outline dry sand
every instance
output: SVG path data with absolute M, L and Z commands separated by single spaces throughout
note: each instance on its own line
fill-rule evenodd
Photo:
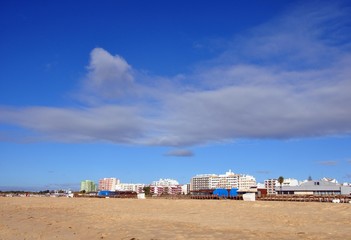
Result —
M 177 200 L 155 199 L 140 200 L 132 199 L 43 198 L 36 198 L 0 198 L 0 238 L 5 240 L 12 239 L 351 239 L 351 204 L 276 202 L 250 202 L 223 200 Z

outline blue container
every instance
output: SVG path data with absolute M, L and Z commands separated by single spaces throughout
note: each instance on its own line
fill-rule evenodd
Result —
M 105 191 L 100 191 L 98 192 L 98 196 L 103 197 L 107 197 L 112 195 L 112 193 L 113 192 L 109 191 L 103 190 Z
M 230 193 L 230 197 L 237 197 L 238 195 L 238 189 L 237 188 L 233 188 L 231 189 L 229 195 Z
M 220 189 L 215 189 L 213 193 L 213 195 L 217 195 L 219 197 L 228 197 L 228 190 L 226 189 L 222 189 L 218 188 Z

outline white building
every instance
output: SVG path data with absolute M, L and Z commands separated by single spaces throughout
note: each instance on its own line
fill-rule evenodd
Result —
M 150 185 L 150 194 L 153 195 L 162 195 L 164 192 L 165 191 L 164 186 L 162 186 Z
M 119 191 L 132 191 L 137 193 L 141 193 L 145 190 L 143 190 L 145 186 L 145 184 L 141 184 L 125 183 L 120 183 L 116 185 L 116 190 Z
M 319 180 L 311 180 L 302 182 L 299 186 L 282 186 L 281 190 L 279 187 L 275 190 L 281 194 L 285 194 L 306 195 L 350 195 L 351 193 L 351 187 L 349 186 L 344 186 L 340 184 L 336 183 L 332 181 L 326 181 L 323 179 Z
M 267 193 L 268 195 L 271 194 L 276 194 L 276 191 L 275 191 L 277 183 L 278 183 L 277 179 L 268 179 L 264 181 L 265 188 L 267 189 Z
M 181 193 L 185 195 L 186 195 L 190 193 L 190 184 L 185 184 L 181 186 Z
M 228 189 L 237 188 L 244 191 L 249 189 L 252 187 L 256 187 L 256 179 L 252 176 L 233 173 L 230 169 L 229 171 L 224 174 L 220 175 L 212 174 L 207 174 L 197 175 L 191 179 L 190 188 L 191 191 L 195 191 L 207 189 L 223 188 Z
M 165 194 L 172 195 L 178 195 L 182 193 L 182 185 L 163 186 L 150 185 L 150 193 L 153 195 L 161 195 Z
M 338 181 L 336 179 L 324 177 L 324 178 L 321 179 L 321 181 L 329 182 L 338 184 Z
M 179 185 L 179 182 L 177 180 L 171 179 L 160 179 L 157 181 L 153 181 L 151 185 L 154 186 L 170 186 Z
M 256 187 L 257 187 L 256 179 L 252 176 L 248 175 L 240 175 L 239 177 L 238 186 L 238 190 L 241 191 L 249 191 L 251 188 Z
M 239 184 L 240 174 L 236 174 L 229 170 L 229 171 L 222 175 L 219 175 L 219 183 L 217 187 L 218 188 L 232 189 L 233 188 L 239 188 Z
M 217 187 L 219 183 L 219 176 L 214 174 L 200 174 L 202 175 L 197 175 L 191 179 L 190 188 L 191 191 L 196 191 L 204 189 L 213 189 Z
M 296 179 L 291 178 L 288 178 L 284 179 L 284 180 L 282 184 L 282 186 L 297 186 L 299 185 L 299 181 Z M 278 182 L 277 185 L 280 185 Z
M 276 194 L 280 187 L 280 182 L 279 184 L 278 179 L 269 179 L 265 180 L 265 187 L 267 190 L 267 194 Z M 300 184 L 298 180 L 293 178 L 284 178 L 284 180 L 282 184 L 282 186 L 299 186 Z
M 160 179 L 157 181 L 153 181 L 151 185 L 150 186 L 150 193 L 153 195 L 158 195 L 167 194 L 174 195 L 181 194 L 182 192 L 182 185 L 180 185 L 178 181 L 173 179 Z

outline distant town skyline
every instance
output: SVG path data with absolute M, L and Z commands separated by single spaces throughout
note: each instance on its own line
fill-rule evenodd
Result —
M 347 1 L 238 1 L 163 1 L 145 2 L 141 1 L 71 2 L 15 1 L 3 3 L 0 9 L 0 124 L 0 189 L 61 189 L 77 187 L 82 179 L 96 180 L 106 177 L 115 177 L 129 183 L 148 183 L 161 178 L 177 179 L 181 183 L 188 183 L 191 177 L 200 173 L 222 173 L 228 170 L 254 176 L 258 182 L 281 176 L 299 179 L 331 177 L 343 182 L 351 182 L 351 30 L 351 4 Z

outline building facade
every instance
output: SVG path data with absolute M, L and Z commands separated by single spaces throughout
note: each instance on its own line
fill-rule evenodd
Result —
M 351 193 L 351 187 L 349 186 L 345 186 L 334 182 L 328 181 L 326 181 L 322 179 L 323 180 L 311 180 L 302 182 L 300 185 L 296 186 L 284 186 L 284 184 L 280 190 L 280 187 L 276 188 L 276 191 L 280 194 L 285 194 L 306 195 L 350 195 Z
M 165 195 L 163 194 L 172 195 L 178 195 L 182 194 L 182 185 L 163 186 L 160 186 L 150 185 L 150 193 L 153 195 Z
M 120 180 L 116 178 L 104 178 L 99 180 L 99 184 L 98 189 L 101 190 L 115 191 L 116 189 L 116 185 L 120 183 Z
M 194 176 L 191 180 L 190 187 L 190 191 L 195 191 L 212 189 L 221 188 L 228 189 L 237 188 L 241 191 L 245 191 L 253 187 L 256 187 L 256 181 L 253 176 L 234 173 L 230 170 L 224 174 L 220 175 L 212 174 L 203 174 Z
M 268 179 L 264 181 L 265 188 L 267 189 L 267 193 L 268 195 L 272 194 L 276 194 L 276 186 L 278 182 L 277 179 Z
M 264 181 L 265 188 L 267 189 L 267 194 L 277 194 L 277 190 L 281 189 L 280 188 L 280 184 L 278 181 L 278 179 L 268 179 Z M 297 186 L 299 185 L 299 181 L 297 179 L 291 178 L 284 178 L 284 180 L 282 184 L 282 186 Z
M 238 179 L 238 190 L 241 191 L 249 191 L 253 189 L 251 188 L 257 188 L 257 185 L 256 180 L 253 176 L 247 175 L 240 175 Z
M 120 183 L 116 185 L 115 188 L 118 191 L 132 191 L 137 193 L 141 193 L 145 191 L 144 190 L 145 184 L 141 184 L 125 183 Z
M 284 178 L 284 182 L 283 180 L 282 186 L 297 186 L 299 185 L 299 181 L 297 179 L 291 178 Z M 279 182 L 278 185 L 280 185 Z
M 93 181 L 89 180 L 84 180 L 80 182 L 82 183 L 81 184 L 80 191 L 85 191 L 87 193 L 91 192 L 95 192 L 97 191 L 97 187 L 95 183 Z
M 181 186 L 181 194 L 186 195 L 190 193 L 190 184 L 185 184 Z
M 197 191 L 207 189 L 213 189 L 216 187 L 213 185 L 218 185 L 219 181 L 219 179 L 217 175 L 213 174 L 200 174 L 202 175 L 197 175 L 192 178 L 190 184 L 190 191 Z
M 154 186 L 170 186 L 179 185 L 179 182 L 177 180 L 171 179 L 160 179 L 157 181 L 153 181 L 151 185 Z
M 150 193 L 153 195 L 160 195 L 167 194 L 172 195 L 181 194 L 182 192 L 182 187 L 177 180 L 171 179 L 160 179 L 157 181 L 153 181 L 151 185 L 150 186 Z

